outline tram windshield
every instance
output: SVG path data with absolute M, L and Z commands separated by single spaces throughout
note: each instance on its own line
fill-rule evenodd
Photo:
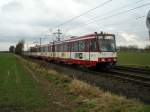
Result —
M 99 36 L 99 50 L 105 52 L 115 52 L 116 50 L 115 37 L 113 36 Z

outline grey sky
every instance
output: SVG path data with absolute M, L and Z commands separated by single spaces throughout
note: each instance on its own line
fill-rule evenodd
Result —
M 79 15 L 84 12 L 108 0 L 48 0 L 1 0 L 0 5 L 0 50 L 8 50 L 9 45 L 13 45 L 20 39 L 25 39 L 25 40 L 29 47 L 34 41 L 38 41 L 38 37 L 44 37 L 45 35 L 49 35 L 57 30 L 56 26 L 74 17 Z M 105 32 L 115 33 L 117 38 L 117 45 L 137 45 L 144 48 L 148 43 L 148 33 L 145 22 L 146 22 L 146 15 L 150 9 L 150 5 L 132 11 L 121 15 L 112 17 L 108 19 L 107 17 L 107 16 L 136 7 L 141 5 L 150 3 L 150 0 L 112 0 L 111 2 L 75 20 L 63 26 L 59 27 L 65 35 L 82 35 L 95 32 L 95 31 L 99 32 L 103 30 Z M 49 38 L 42 41 L 47 44 L 53 37 L 49 37 Z M 106 17 L 107 19 L 101 19 Z M 137 3 L 135 2 L 140 1 Z

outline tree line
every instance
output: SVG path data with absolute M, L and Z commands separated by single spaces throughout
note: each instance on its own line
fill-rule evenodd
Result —
M 21 55 L 23 54 L 24 46 L 25 43 L 24 40 L 19 40 L 21 41 L 17 41 L 19 42 L 15 45 L 17 46 L 11 45 L 9 48 L 9 52 L 14 53 Z
M 146 46 L 145 48 L 139 48 L 138 46 L 134 45 L 130 45 L 128 46 L 121 46 L 117 47 L 118 52 L 119 51 L 128 52 L 150 52 L 150 46 Z

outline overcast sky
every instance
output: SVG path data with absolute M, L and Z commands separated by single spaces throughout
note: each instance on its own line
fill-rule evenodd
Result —
M 58 25 L 59 25 L 70 19 L 79 15 L 90 9 L 91 9 L 109 0 L 0 0 L 0 50 L 8 50 L 10 45 L 15 45 L 19 39 L 24 39 L 26 42 L 26 46 L 32 46 L 34 42 L 39 42 L 40 37 L 44 38 L 42 42 L 47 43 L 55 37 L 49 35 L 56 31 Z M 89 13 L 74 20 L 64 25 L 59 27 L 62 31 L 63 35 L 62 39 L 68 38 L 64 36 L 73 35 L 79 36 L 95 32 L 99 32 L 102 31 L 116 34 L 117 41 L 117 45 L 137 45 L 141 47 L 148 45 L 148 31 L 146 27 L 146 18 L 147 14 L 150 9 L 150 1 L 148 0 L 112 0 L 112 1 L 94 10 Z M 144 4 L 149 4 L 149 5 L 131 11 L 117 16 L 111 16 L 130 9 L 143 5 Z

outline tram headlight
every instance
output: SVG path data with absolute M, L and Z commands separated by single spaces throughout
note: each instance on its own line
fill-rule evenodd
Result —
M 116 57 L 115 59 L 114 57 L 113 61 L 117 61 Z
M 102 58 L 101 61 L 104 62 L 105 62 L 105 58 Z

